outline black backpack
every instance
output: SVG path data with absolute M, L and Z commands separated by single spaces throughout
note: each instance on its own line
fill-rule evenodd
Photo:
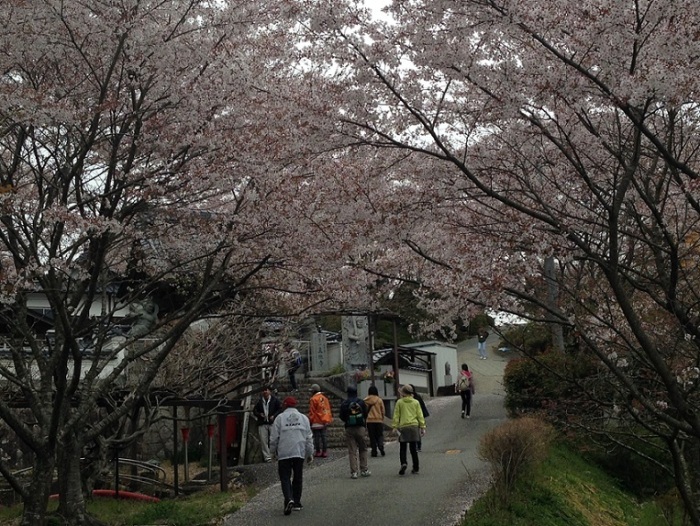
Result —
M 365 426 L 365 418 L 363 410 L 361 404 L 357 398 L 350 403 L 348 408 L 349 412 L 347 421 L 347 425 L 351 427 L 358 426 Z

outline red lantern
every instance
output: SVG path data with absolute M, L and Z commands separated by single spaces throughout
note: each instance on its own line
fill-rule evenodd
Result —
M 181 430 L 183 440 L 186 444 L 189 440 L 189 433 L 190 429 L 186 427 L 182 427 Z

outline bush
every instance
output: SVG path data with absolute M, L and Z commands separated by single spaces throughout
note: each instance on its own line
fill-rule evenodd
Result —
M 593 364 L 583 356 L 551 351 L 538 356 L 536 360 L 531 358 L 520 358 L 509 361 L 504 372 L 504 385 L 506 393 L 505 408 L 510 416 L 545 411 L 553 422 L 559 415 L 559 407 L 565 413 L 572 413 L 566 410 L 567 403 L 576 406 L 578 411 L 583 411 L 585 401 L 580 389 L 580 383 L 595 374 Z
M 330 376 L 340 375 L 345 373 L 345 365 L 342 363 L 338 363 L 340 364 L 336 364 L 330 371 L 329 370 L 327 375 Z
M 671 495 L 676 490 L 672 474 L 659 468 L 655 463 L 668 466 L 672 466 L 672 460 L 668 454 L 663 448 L 663 444 L 646 438 L 640 440 L 636 437 L 646 437 L 646 432 L 643 428 L 631 426 L 627 428 L 614 429 L 617 433 L 614 438 L 622 442 L 624 446 L 612 440 L 606 440 L 604 436 L 599 435 L 593 439 L 583 436 L 577 436 L 575 443 L 585 458 L 596 464 L 617 480 L 621 487 L 641 499 L 646 499 L 658 495 Z
M 529 469 L 537 465 L 546 458 L 554 434 L 552 427 L 541 420 L 533 417 L 521 417 L 516 419 L 507 421 L 485 434 L 482 438 L 479 445 L 479 455 L 481 459 L 489 463 L 491 467 L 495 494 L 503 504 L 507 502 L 518 478 L 527 473 Z
M 658 469 L 655 464 L 670 466 L 672 462 L 663 444 L 650 439 L 645 429 L 633 422 L 618 420 L 605 427 L 608 408 L 598 403 L 598 399 L 614 400 L 615 395 L 605 377 L 596 367 L 594 359 L 581 352 L 573 353 L 549 351 L 535 357 L 514 359 L 507 364 L 503 380 L 506 393 L 504 405 L 509 416 L 540 415 L 568 437 L 569 443 L 619 481 L 626 489 L 643 498 L 667 492 L 673 485 L 673 480 L 668 472 Z M 587 391 L 595 392 L 595 397 L 588 396 Z
M 465 328 L 468 336 L 475 336 L 478 332 L 481 327 L 493 327 L 495 323 L 495 319 L 491 317 L 484 313 L 477 315 L 469 321 L 469 325 Z
M 519 350 L 524 354 L 528 356 L 536 355 L 545 351 L 551 347 L 551 334 L 549 328 L 542 324 L 529 323 L 515 326 L 507 330 L 503 335 L 503 339 L 499 345 Z

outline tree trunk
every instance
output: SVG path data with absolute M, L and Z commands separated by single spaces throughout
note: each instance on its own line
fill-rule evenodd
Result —
M 547 303 L 548 311 L 546 316 L 549 321 L 549 325 L 552 337 L 552 343 L 554 350 L 560 352 L 564 350 L 564 343 L 563 330 L 560 319 L 552 313 L 559 312 L 559 286 L 557 277 L 555 271 L 555 263 L 552 255 L 545 258 L 544 266 L 545 278 L 547 285 Z
M 45 526 L 47 518 L 47 507 L 52 483 L 54 468 L 54 457 L 53 450 L 42 456 L 37 455 L 34 463 L 32 479 L 30 485 L 27 498 L 23 502 L 24 506 L 22 518 L 21 522 L 21 526 Z
M 58 469 L 59 504 L 58 513 L 63 519 L 66 526 L 82 526 L 92 523 L 87 520 L 87 515 L 81 480 L 80 461 L 82 449 L 80 437 L 70 433 L 64 440 L 59 452 L 57 461 Z
M 698 502 L 697 493 L 694 489 L 695 484 L 697 484 L 697 471 L 689 469 L 689 465 L 695 464 L 694 460 L 689 461 L 686 456 L 693 457 L 692 450 L 698 451 L 697 440 L 682 445 L 674 440 L 668 443 L 668 448 L 673 458 L 676 487 L 683 502 L 691 524 L 698 526 L 700 523 L 700 507 Z

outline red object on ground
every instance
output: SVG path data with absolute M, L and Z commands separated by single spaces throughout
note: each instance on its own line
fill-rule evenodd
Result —
M 121 490 L 117 493 L 115 490 L 107 489 L 97 489 L 92 492 L 93 496 L 104 497 L 117 497 L 120 499 L 134 500 L 138 500 L 150 502 L 160 502 L 159 498 L 151 496 L 136 492 L 126 491 Z

